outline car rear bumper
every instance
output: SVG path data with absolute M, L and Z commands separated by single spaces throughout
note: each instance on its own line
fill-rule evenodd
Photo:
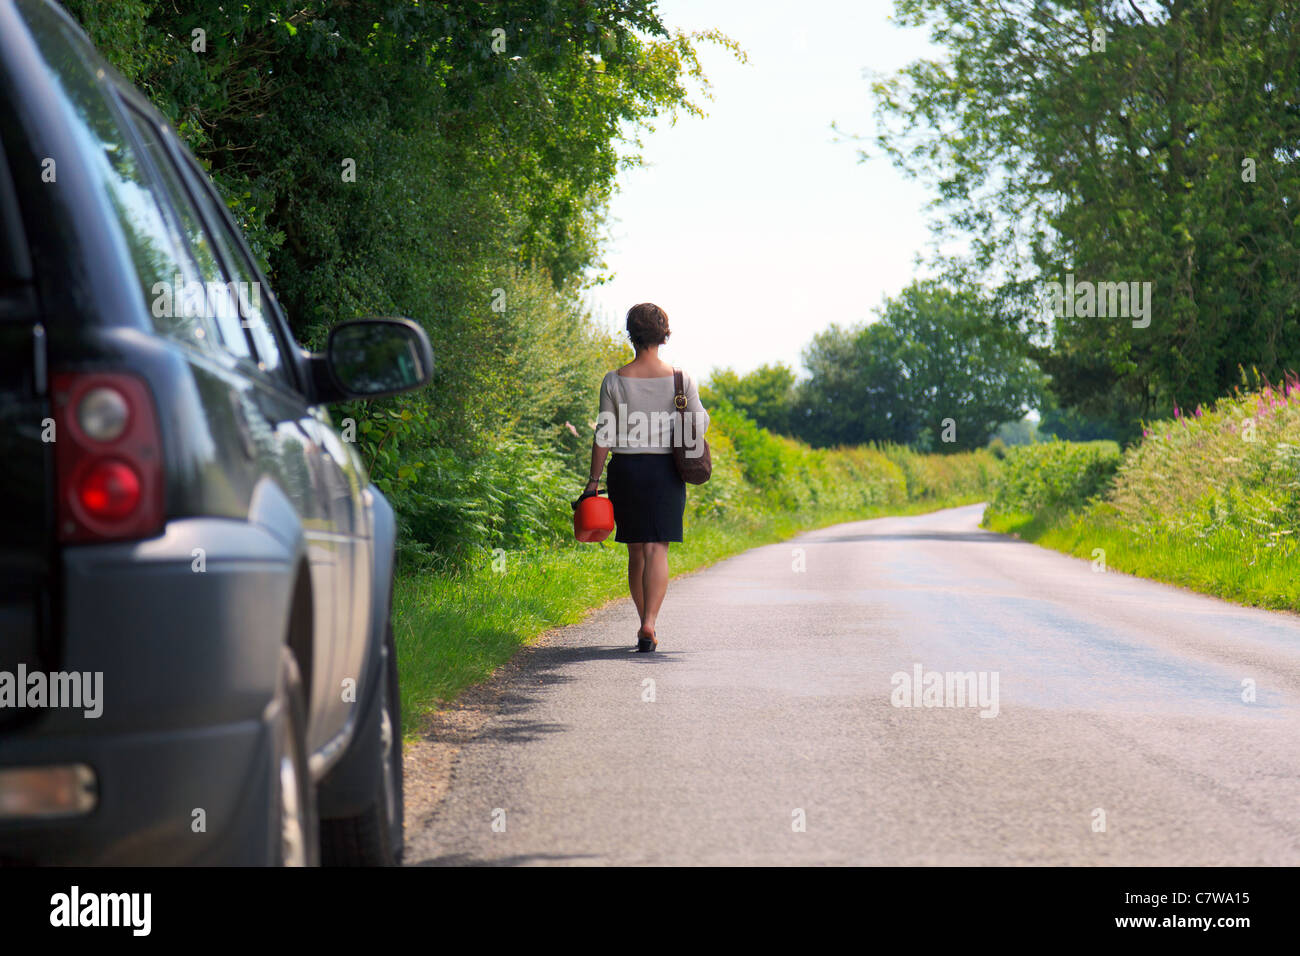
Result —
M 181 732 L 97 737 L 60 741 L 6 741 L 0 748 L 0 765 L 15 767 L 83 764 L 93 770 L 95 806 L 87 813 L 67 818 L 0 821 L 0 862 L 12 864 L 151 865 L 257 865 L 269 862 L 268 851 L 274 823 L 264 796 L 270 792 L 270 729 L 259 722 L 248 723 Z
M 273 816 L 268 804 L 275 695 L 296 558 L 286 544 L 255 525 L 230 520 L 189 519 L 170 522 L 162 537 L 143 542 L 67 548 L 63 554 L 64 638 L 58 672 L 100 682 L 94 705 L 44 706 L 34 719 L 0 736 L 0 782 L 6 769 L 87 766 L 95 779 L 86 801 L 94 804 L 74 815 L 50 819 L 13 811 L 34 801 L 9 800 L 9 812 L 0 818 L 0 861 L 28 863 L 143 864 L 253 864 L 267 862 Z M 9 774 L 8 786 L 41 786 L 39 774 Z

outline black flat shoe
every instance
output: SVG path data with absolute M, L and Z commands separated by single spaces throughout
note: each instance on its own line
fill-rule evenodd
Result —
M 639 638 L 636 651 L 642 653 L 654 652 L 657 647 L 658 641 L 654 638 Z

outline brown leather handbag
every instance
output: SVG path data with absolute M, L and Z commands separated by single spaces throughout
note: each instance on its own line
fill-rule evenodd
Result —
M 711 475 L 711 452 L 707 440 L 701 435 L 695 435 L 696 444 L 690 450 L 699 450 L 702 445 L 702 452 L 695 456 L 688 455 L 685 440 L 684 418 L 687 402 L 684 392 L 683 374 L 679 368 L 674 368 L 675 408 L 677 413 L 673 446 L 673 453 L 678 473 L 686 483 L 702 484 L 708 481 Z

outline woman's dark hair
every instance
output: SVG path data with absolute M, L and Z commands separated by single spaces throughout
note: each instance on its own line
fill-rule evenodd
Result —
M 669 326 L 667 313 L 657 305 L 648 302 L 635 305 L 627 312 L 626 328 L 635 349 L 640 350 L 649 346 L 663 344 L 671 334 Z

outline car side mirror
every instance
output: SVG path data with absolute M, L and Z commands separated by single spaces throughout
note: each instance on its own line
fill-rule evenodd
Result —
M 333 327 L 324 355 L 313 355 L 313 373 L 318 401 L 329 402 L 374 398 L 417 389 L 429 383 L 433 372 L 433 353 L 425 331 L 415 322 L 402 318 L 381 318 L 345 322 Z

